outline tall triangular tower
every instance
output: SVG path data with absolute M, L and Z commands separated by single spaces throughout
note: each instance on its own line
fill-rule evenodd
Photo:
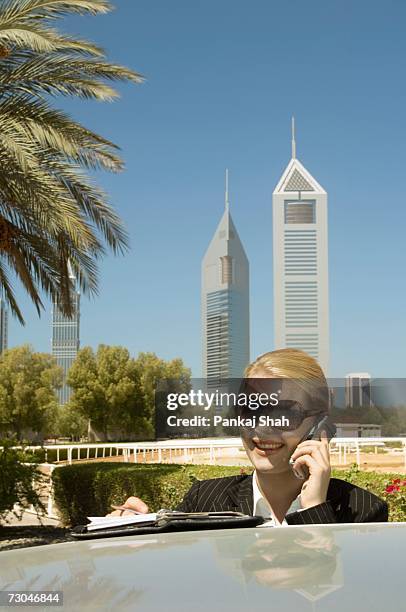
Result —
M 202 365 L 203 377 L 216 384 L 228 379 L 241 377 L 245 368 L 249 362 L 249 265 L 247 257 L 231 216 L 228 189 L 228 171 L 226 172 L 225 207 L 223 215 L 202 261 L 202 281 L 201 296 L 202 318 Z
M 327 193 L 296 157 L 295 123 L 292 118 L 292 157 L 273 193 L 273 245 L 275 348 L 292 347 L 302 349 L 317 359 L 324 371 L 328 376 L 329 358 L 329 325 Z

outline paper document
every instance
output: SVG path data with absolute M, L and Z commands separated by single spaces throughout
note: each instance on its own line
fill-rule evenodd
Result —
M 151 523 L 156 521 L 157 515 L 156 513 L 148 513 L 146 514 L 136 514 L 124 516 L 114 516 L 110 517 L 106 516 L 100 517 L 86 517 L 90 522 L 87 526 L 87 531 L 93 531 L 99 529 L 103 529 L 134 524 Z

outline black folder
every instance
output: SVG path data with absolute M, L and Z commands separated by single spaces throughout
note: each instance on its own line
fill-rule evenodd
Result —
M 206 513 L 169 513 L 165 515 L 161 515 L 156 521 L 152 521 L 148 523 L 139 523 L 100 529 L 88 531 L 87 525 L 80 525 L 73 528 L 69 534 L 76 539 L 97 539 L 109 537 L 163 533 L 185 531 L 210 530 L 236 528 L 256 527 L 264 522 L 263 518 L 258 516 L 251 516 L 236 512 L 208 512 Z

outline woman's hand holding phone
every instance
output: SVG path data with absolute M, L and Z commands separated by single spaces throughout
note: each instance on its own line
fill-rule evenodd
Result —
M 300 443 L 290 458 L 294 460 L 293 469 L 298 471 L 302 466 L 306 466 L 309 476 L 305 481 L 302 488 L 300 496 L 303 509 L 317 505 L 326 501 L 327 493 L 331 474 L 331 470 L 329 450 L 329 442 L 327 434 L 323 429 L 321 436 L 321 440 L 306 440 Z

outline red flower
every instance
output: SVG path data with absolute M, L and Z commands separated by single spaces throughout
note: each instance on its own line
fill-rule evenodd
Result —
M 393 485 L 388 485 L 385 490 L 388 493 L 393 493 L 400 490 L 400 487 L 398 485 L 394 485 L 392 484 Z
M 406 481 L 405 479 L 402 483 L 402 486 L 406 486 Z
M 401 481 L 401 479 L 399 478 L 395 479 L 392 480 L 392 481 L 394 485 L 399 485 Z

